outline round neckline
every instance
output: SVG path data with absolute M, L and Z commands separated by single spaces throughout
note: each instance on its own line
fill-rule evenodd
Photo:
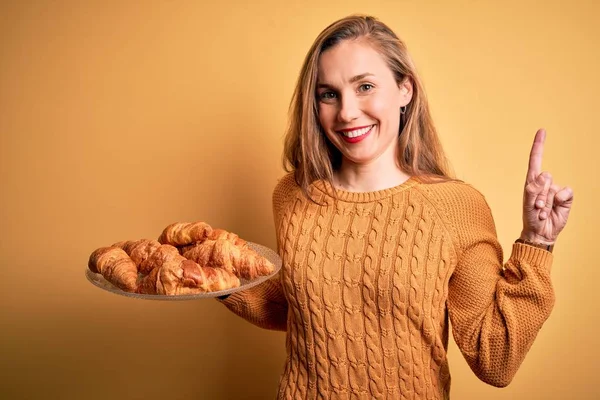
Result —
M 410 176 L 409 178 L 399 185 L 374 191 L 362 192 L 356 192 L 339 189 L 336 189 L 337 198 L 341 201 L 359 203 L 370 202 L 380 200 L 386 198 L 415 186 L 420 182 L 416 176 Z M 331 185 L 323 180 L 321 180 L 314 183 L 314 186 L 328 197 L 334 198 L 331 191 Z

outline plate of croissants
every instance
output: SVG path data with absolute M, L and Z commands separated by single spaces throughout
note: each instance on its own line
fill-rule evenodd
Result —
M 157 240 L 149 239 L 132 240 L 117 242 L 112 245 L 98 248 L 91 253 L 86 270 L 86 276 L 91 283 L 100 288 L 114 293 L 130 297 L 160 300 L 186 300 L 210 297 L 220 297 L 255 286 L 271 278 L 280 270 L 282 263 L 280 258 L 274 250 L 255 243 L 246 241 L 234 233 L 223 229 L 216 229 L 207 223 L 201 222 L 179 222 L 171 224 L 164 229 Z

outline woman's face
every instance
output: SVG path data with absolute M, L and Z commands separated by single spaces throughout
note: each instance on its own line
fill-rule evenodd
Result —
M 377 161 L 390 162 L 391 167 L 395 167 L 397 141 L 399 136 L 400 108 L 409 103 L 412 95 L 412 87 L 409 80 L 399 86 L 392 72 L 378 52 L 365 41 L 357 40 L 345 40 L 323 53 L 320 58 L 318 69 L 317 95 L 319 120 L 325 134 L 343 156 L 343 163 L 368 164 Z

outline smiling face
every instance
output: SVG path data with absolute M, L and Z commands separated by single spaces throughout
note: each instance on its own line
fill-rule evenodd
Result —
M 411 101 L 412 89 L 409 79 L 399 85 L 396 81 L 393 73 L 378 52 L 364 40 L 345 40 L 324 52 L 320 58 L 318 68 L 317 94 L 319 121 L 325 134 L 342 155 L 342 168 L 352 165 L 362 165 L 380 162 L 394 169 L 396 165 L 396 150 L 399 133 L 400 119 L 400 107 L 405 106 Z

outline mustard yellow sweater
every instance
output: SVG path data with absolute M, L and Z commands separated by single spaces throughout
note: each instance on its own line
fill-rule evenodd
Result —
M 470 185 L 459 182 L 426 184 L 413 177 L 398 187 L 369 193 L 340 192 L 338 204 L 326 194 L 325 185 L 319 181 L 311 186 L 311 193 L 321 206 L 305 198 L 290 173 L 280 180 L 272 195 L 279 251 L 284 263 L 280 275 L 266 283 L 231 296 L 222 302 L 231 310 L 259 327 L 286 331 L 287 357 L 278 392 L 278 399 L 449 399 L 450 378 L 447 350 L 450 319 L 454 339 L 474 373 L 483 381 L 499 387 L 509 384 L 553 307 L 554 295 L 550 277 L 552 253 L 530 246 L 514 243 L 511 256 L 505 264 L 490 210 L 483 196 Z

